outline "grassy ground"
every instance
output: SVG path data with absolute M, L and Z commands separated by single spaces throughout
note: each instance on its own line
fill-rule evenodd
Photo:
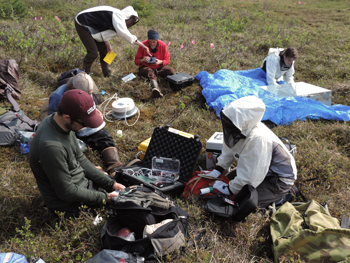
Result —
M 201 71 L 215 72 L 220 69 L 241 70 L 256 68 L 266 56 L 269 48 L 295 46 L 299 51 L 300 57 L 296 63 L 296 81 L 303 81 L 332 90 L 332 103 L 350 105 L 349 85 L 350 59 L 349 29 L 350 19 L 350 2 L 343 0 L 309 0 L 300 1 L 264 0 L 219 1 L 157 0 L 153 1 L 139 0 L 133 2 L 140 15 L 140 22 L 130 30 L 141 40 L 147 39 L 147 30 L 153 25 L 158 29 L 164 42 L 171 42 L 169 49 L 171 60 L 170 65 L 178 72 L 185 72 L 194 76 Z M 115 5 L 114 1 L 106 0 L 99 1 L 24 0 L 15 2 L 9 10 L 10 2 L 0 1 L 0 59 L 15 58 L 20 66 L 20 80 L 22 88 L 21 108 L 33 119 L 38 118 L 39 110 L 56 86 L 57 78 L 63 71 L 82 66 L 82 60 L 85 51 L 74 29 L 73 20 L 76 13 L 88 7 L 104 4 Z M 12 147 L 1 147 L 0 152 L 0 252 L 14 251 L 23 255 L 40 257 L 47 262 L 80 262 L 92 257 L 101 249 L 98 241 L 101 226 L 92 226 L 92 217 L 88 214 L 82 214 L 81 218 L 70 220 L 55 220 L 46 216 L 36 204 L 32 204 L 33 199 L 39 192 L 29 166 L 27 156 L 19 153 Z M 93 65 L 93 78 L 98 86 L 109 93 L 133 98 L 141 111 L 140 120 L 131 128 L 123 122 L 108 123 L 107 128 L 115 139 L 122 162 L 133 158 L 141 141 L 150 137 L 154 128 L 161 125 L 170 124 L 173 128 L 199 135 L 203 144 L 202 156 L 205 152 L 205 141 L 216 131 L 221 131 L 220 121 L 207 107 L 198 82 L 179 92 L 172 91 L 164 82 L 160 82 L 165 94 L 163 99 L 151 100 L 149 84 L 139 77 L 127 83 L 120 81 L 123 76 L 138 71 L 133 61 L 137 48 L 116 37 L 111 44 L 118 56 L 112 65 L 115 77 L 103 79 L 99 63 Z M 297 121 L 288 126 L 279 126 L 272 129 L 277 135 L 289 138 L 292 143 L 297 145 L 298 186 L 309 199 L 328 203 L 332 215 L 338 218 L 350 215 L 349 179 L 350 161 L 349 124 L 332 121 Z M 273 262 L 272 244 L 269 232 L 269 218 L 261 214 L 250 215 L 245 223 L 235 223 L 214 218 L 203 212 L 199 200 L 186 200 L 179 198 L 176 202 L 190 213 L 189 239 L 196 238 L 193 246 L 186 247 L 185 251 L 171 254 L 159 261 L 166 262 Z M 86 154 L 96 164 L 102 164 L 98 156 L 89 149 Z M 282 262 L 301 262 L 298 255 L 288 255 Z M 123 8 L 132 2 L 121 0 L 116 8 Z M 123 130 L 124 136 L 118 139 L 115 132 L 119 129 Z M 304 181 L 314 177 L 318 180 Z

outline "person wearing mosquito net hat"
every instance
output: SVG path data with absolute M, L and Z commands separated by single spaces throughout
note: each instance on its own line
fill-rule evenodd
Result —
M 261 121 L 265 111 L 265 105 L 262 100 L 254 96 L 248 96 L 237 100 L 224 107 L 220 115 L 223 128 L 224 140 L 222 152 L 213 171 L 206 171 L 207 175 L 213 177 L 217 178 L 237 160 L 237 166 L 235 170 L 226 175 L 230 180 L 229 185 L 219 180 L 214 183 L 213 187 L 224 194 L 235 196 L 245 185 L 249 184 L 256 188 L 258 193 L 258 205 L 264 208 L 272 203 L 280 200 L 288 193 L 297 177 L 297 171 L 294 158 L 279 138 L 266 126 Z
M 90 95 L 82 90 L 74 89 L 65 92 L 60 101 L 58 107 L 57 112 L 45 118 L 40 124 L 31 145 L 29 160 L 31 169 L 37 182 L 38 187 L 49 210 L 54 213 L 57 211 L 64 212 L 66 217 L 76 216 L 79 214 L 81 205 L 85 205 L 91 208 L 97 208 L 111 199 L 119 195 L 113 191 L 126 188 L 112 179 L 105 173 L 94 166 L 84 155 L 80 149 L 74 133 L 85 127 L 97 128 L 103 124 L 103 118 L 98 111 L 94 102 Z
M 104 61 L 105 56 L 113 50 L 109 40 L 116 35 L 118 35 L 128 42 L 139 46 L 149 53 L 149 48 L 142 43 L 138 41 L 136 36 L 131 34 L 128 29 L 137 23 L 140 20 L 137 13 L 132 6 L 128 6 L 121 10 L 110 6 L 96 6 L 82 11 L 75 16 L 75 27 L 80 39 L 85 47 L 87 52 L 83 62 L 83 69 L 86 73 L 90 74 L 92 64 L 99 55 L 103 74 L 106 78 L 111 75 L 109 64 Z
M 105 124 L 104 122 L 98 127 L 93 129 L 89 129 L 85 128 L 80 131 L 76 132 L 76 136 L 81 140 L 87 144 L 91 149 L 97 151 L 101 156 L 105 169 L 108 174 L 113 173 L 114 169 L 123 166 L 124 164 L 120 162 L 118 151 L 112 136 L 106 129 L 104 129 Z M 66 91 L 74 89 L 78 89 L 83 91 L 91 95 L 94 100 L 95 104 L 100 104 L 101 102 L 99 90 L 96 85 L 91 76 L 84 72 L 82 72 L 77 75 L 69 79 L 69 81 L 65 84 L 56 89 L 51 95 L 49 99 L 48 108 L 48 116 L 56 112 L 60 101 L 63 95 Z M 42 110 L 43 114 L 45 111 L 43 108 Z

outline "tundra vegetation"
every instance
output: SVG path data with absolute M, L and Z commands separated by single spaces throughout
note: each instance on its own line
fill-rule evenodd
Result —
M 57 87 L 57 78 L 63 72 L 76 67 L 81 68 L 85 50 L 74 28 L 74 16 L 81 10 L 98 5 L 110 5 L 119 8 L 132 4 L 139 13 L 140 22 L 129 30 L 141 40 L 147 39 L 147 30 L 153 25 L 159 30 L 161 39 L 168 44 L 171 60 L 170 65 L 178 72 L 185 72 L 194 76 L 201 71 L 215 72 L 220 69 L 243 70 L 259 67 L 271 47 L 282 47 L 295 46 L 300 53 L 296 65 L 295 81 L 302 81 L 332 90 L 332 104 L 350 105 L 349 88 L 350 56 L 350 3 L 346 0 L 246 0 L 233 1 L 227 0 L 137 0 L 129 1 L 93 0 L 89 1 L 79 0 L 0 0 L 0 59 L 15 59 L 20 67 L 20 80 L 22 96 L 18 103 L 31 119 L 38 118 L 40 109 L 50 95 Z M 92 214 L 84 213 L 78 218 L 69 220 L 53 218 L 44 213 L 41 205 L 33 201 L 39 192 L 29 166 L 27 155 L 22 155 L 12 147 L 1 147 L 0 152 L 0 251 L 24 254 L 27 258 L 40 257 L 47 262 L 83 262 L 100 252 L 99 236 L 102 224 L 94 227 Z M 164 99 L 150 99 L 151 90 L 147 81 L 139 77 L 126 83 L 120 79 L 130 73 L 138 73 L 134 61 L 137 48 L 116 36 L 111 43 L 117 56 L 112 65 L 114 77 L 104 78 L 98 62 L 92 64 L 93 78 L 97 85 L 111 96 L 116 93 L 120 97 L 132 97 L 142 114 L 135 126 L 128 126 L 123 121 L 107 123 L 106 128 L 114 137 L 122 161 L 133 159 L 141 142 L 150 137 L 155 127 L 167 124 L 174 128 L 200 136 L 203 146 L 201 155 L 205 154 L 206 140 L 216 131 L 222 131 L 220 121 L 208 107 L 201 93 L 202 88 L 196 80 L 192 86 L 178 92 L 172 91 L 165 81 L 159 82 L 165 93 Z M 291 125 L 272 127 L 276 134 L 287 138 L 297 146 L 296 160 L 298 171 L 297 185 L 308 199 L 327 203 L 331 214 L 335 217 L 350 216 L 350 192 L 349 183 L 350 159 L 349 124 L 345 122 L 318 120 L 294 121 Z M 164 257 L 158 262 L 273 262 L 274 258 L 269 230 L 269 217 L 262 213 L 251 214 L 245 223 L 236 223 L 215 218 L 202 211 L 200 200 L 177 198 L 176 203 L 190 213 L 189 239 L 195 239 L 192 245 Z M 299 255 L 291 254 L 279 259 L 280 262 L 303 262 Z M 97 165 L 102 165 L 99 155 L 87 149 L 86 156 Z M 123 129 L 123 137 L 118 138 L 115 132 Z M 198 165 L 205 168 L 205 162 L 198 161 Z M 128 122 L 135 122 L 136 116 Z

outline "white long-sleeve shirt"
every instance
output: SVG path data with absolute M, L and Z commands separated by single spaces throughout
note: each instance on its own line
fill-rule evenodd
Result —
M 267 176 L 277 175 L 281 181 L 292 186 L 297 177 L 297 170 L 294 158 L 287 149 L 280 139 L 268 128 L 261 122 L 265 109 L 264 103 L 259 99 L 254 96 L 247 96 L 233 102 L 224 108 L 223 112 L 240 131 L 247 138 L 239 140 L 231 149 L 224 142 L 221 156 L 219 156 L 217 165 L 227 170 L 236 158 L 238 162 L 236 171 L 237 175 L 229 184 L 230 189 L 233 194 L 237 194 L 241 190 L 244 185 L 249 184 L 256 188 L 260 185 Z
M 274 53 L 267 56 L 262 63 L 262 67 L 264 63 L 266 60 L 266 78 L 268 85 L 278 85 L 277 81 L 281 79 L 283 76 L 283 80 L 287 83 L 294 83 L 294 78 L 293 76 L 295 72 L 294 67 L 294 61 L 292 65 L 289 70 L 283 71 L 281 71 L 280 66 L 280 57 L 278 53 Z
M 136 11 L 130 6 L 127 7 L 121 10 L 110 6 L 97 6 L 84 10 L 77 14 L 75 18 L 76 22 L 80 25 L 88 29 L 94 39 L 99 42 L 103 42 L 108 41 L 117 34 L 125 40 L 133 44 L 136 42 L 137 38 L 136 36 L 131 34 L 126 25 L 125 20 L 129 19 L 132 15 L 137 17 L 138 15 Z

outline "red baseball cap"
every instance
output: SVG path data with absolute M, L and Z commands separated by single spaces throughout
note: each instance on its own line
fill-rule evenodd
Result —
M 96 109 L 96 106 L 92 98 L 89 94 L 84 91 L 76 89 L 74 89 L 65 92 L 62 97 L 59 104 L 64 113 L 70 116 L 71 118 L 79 120 L 84 123 L 87 127 L 94 128 L 98 127 L 103 124 L 103 119 Z

